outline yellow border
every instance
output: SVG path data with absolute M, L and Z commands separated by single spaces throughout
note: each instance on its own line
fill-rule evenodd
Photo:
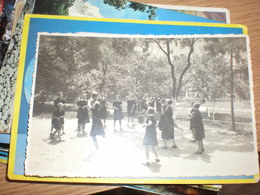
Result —
M 12 180 L 34 181 L 51 182 L 64 182 L 87 183 L 119 184 L 182 184 L 227 184 L 231 183 L 235 184 L 242 183 L 256 183 L 259 179 L 259 174 L 255 175 L 253 179 L 195 179 L 191 180 L 187 179 L 145 179 L 123 178 L 75 178 L 39 177 L 35 177 L 20 175 L 14 175 L 15 160 L 16 146 L 18 129 L 21 98 L 23 80 L 25 60 L 26 60 L 26 51 L 31 18 L 39 18 L 69 20 L 97 21 L 108 22 L 136 23 L 149 24 L 172 25 L 195 26 L 223 27 L 236 28 L 243 28 L 243 34 L 248 34 L 247 27 L 243 25 L 232 24 L 212 23 L 185 22 L 152 21 L 139 20 L 125 19 L 117 19 L 95 18 L 87 18 L 77 17 L 61 16 L 39 15 L 32 15 L 26 15 L 24 21 L 21 48 L 20 58 L 17 77 L 15 99 L 14 108 L 14 112 L 12 124 L 11 138 L 10 143 L 9 163 L 8 170 L 8 178 Z
M 7 160 L 4 159 L 0 159 L 0 163 L 7 164 Z
M 152 179 L 120 178 L 76 178 L 78 177 L 73 178 L 69 178 L 63 177 L 65 178 L 49 177 L 33 177 L 29 176 L 17 175 L 10 174 L 8 169 L 8 178 L 12 180 L 33 181 L 51 182 L 72 183 L 76 183 L 109 184 L 226 184 L 253 183 L 257 183 L 259 178 L 257 174 L 254 178 L 250 179 L 191 179 Z
M 16 90 L 14 100 L 14 105 L 13 116 L 11 133 L 10 142 L 9 154 L 8 163 L 9 163 L 8 168 L 8 176 L 9 174 L 10 173 L 14 173 L 15 160 L 16 146 L 18 129 L 19 119 L 19 115 L 21 99 L 23 80 L 24 68 L 26 56 L 26 52 L 28 37 L 29 28 L 30 20 L 31 16 L 26 16 L 24 20 L 21 45 L 20 56 L 17 73 L 16 88 Z

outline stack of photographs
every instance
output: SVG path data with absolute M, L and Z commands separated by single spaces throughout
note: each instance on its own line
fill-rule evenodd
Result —
M 25 16 L 18 69 L 13 68 L 17 73 L 14 107 L 12 120 L 11 137 L 11 144 L 8 165 L 8 178 L 12 180 L 56 182 L 112 184 L 132 185 L 132 187 L 144 188 L 138 184 L 207 184 L 254 183 L 259 181 L 259 169 L 256 136 L 252 74 L 249 43 L 246 26 L 229 23 L 229 12 L 224 9 L 219 9 L 219 14 L 209 14 L 206 9 L 196 12 L 194 8 L 179 7 L 166 9 L 160 5 L 147 5 L 131 2 L 122 5 L 92 1 L 77 0 L 62 13 L 72 16 L 58 16 L 54 9 L 49 11 L 43 10 L 40 1 L 35 1 L 34 14 Z M 217 12 L 217 8 L 208 12 Z M 140 13 L 134 14 L 137 9 Z
M 8 134 L 0 134 L 0 162 L 3 163 L 7 163 L 7 162 L 9 151 L 10 138 Z

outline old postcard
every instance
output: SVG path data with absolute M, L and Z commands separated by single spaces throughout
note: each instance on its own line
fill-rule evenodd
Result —
M 171 179 L 191 177 L 206 177 L 253 175 L 258 173 L 257 147 L 256 149 L 254 108 L 249 47 L 248 37 L 243 35 L 191 35 L 175 36 L 88 34 L 77 33 L 75 34 L 39 33 L 33 83 L 29 120 L 25 167 L 25 176 L 100 178 Z
M 230 13 L 228 9 L 224 8 L 220 8 L 204 7 L 183 6 L 169 5 L 157 4 L 153 4 L 151 5 L 160 8 L 171 10 L 177 12 L 185 13 L 186 14 L 196 16 L 213 20 L 220 21 L 218 22 L 230 23 Z
M 255 182 L 258 181 L 254 134 L 254 114 L 252 97 L 251 70 L 247 36 L 239 35 L 247 32 L 246 27 L 240 25 L 218 24 L 191 24 L 176 22 L 143 21 L 103 19 L 93 19 L 59 16 L 28 15 L 25 20 L 16 90 L 8 170 L 8 179 L 36 181 L 59 182 L 143 184 L 188 184 Z M 236 43 L 236 49 L 229 53 L 226 47 L 219 47 L 226 45 L 232 47 Z M 235 161 L 240 160 L 242 164 L 231 166 L 231 159 Z M 231 169 L 227 171 L 223 163 L 227 161 Z M 199 133 L 195 127 L 198 122 L 200 124 Z M 240 86 L 238 80 L 243 80 Z M 252 160 L 244 162 L 245 158 Z

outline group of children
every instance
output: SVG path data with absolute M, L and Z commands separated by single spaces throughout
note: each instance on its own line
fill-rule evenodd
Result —
M 161 133 L 161 137 L 164 144 L 163 149 L 169 149 L 168 141 L 172 143 L 170 147 L 177 148 L 177 146 L 174 140 L 174 126 L 172 100 L 156 99 L 152 98 L 146 102 L 143 98 L 138 101 L 132 96 L 130 95 L 127 100 L 126 112 L 128 125 L 132 124 L 134 127 L 134 120 L 137 116 L 139 122 L 144 123 L 145 132 L 143 142 L 145 148 L 146 160 L 147 160 L 146 164 L 150 166 L 149 150 L 154 153 L 156 162 L 160 162 L 157 154 L 156 147 L 158 145 L 157 134 L 157 126 Z M 100 97 L 97 92 L 93 92 L 89 100 L 85 94 L 76 102 L 78 107 L 77 114 L 78 123 L 77 130 L 78 134 L 85 134 L 85 127 L 86 123 L 90 123 L 89 111 L 92 111 L 92 121 L 90 134 L 97 149 L 99 148 L 98 142 L 96 136 L 105 136 L 104 128 L 106 127 L 107 109 L 107 103 L 105 97 Z M 193 104 L 192 109 L 189 115 L 190 117 L 190 127 L 194 140 L 198 142 L 198 150 L 195 154 L 200 154 L 204 152 L 203 143 L 203 139 L 205 136 L 203 123 L 201 114 L 199 110 L 199 104 Z M 64 129 L 64 117 L 65 113 L 62 105 L 66 102 L 61 91 L 58 98 L 54 100 L 55 110 L 52 116 L 51 139 L 58 133 L 59 141 L 61 135 L 65 134 Z M 117 97 L 113 103 L 113 108 L 114 130 L 116 130 L 116 124 L 119 123 L 120 130 L 122 130 L 122 120 L 124 117 L 122 106 L 122 102 L 117 95 Z M 156 120 L 157 116 L 156 113 L 160 114 L 159 115 L 158 125 Z

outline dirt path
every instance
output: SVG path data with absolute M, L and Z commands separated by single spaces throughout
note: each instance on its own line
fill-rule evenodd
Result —
M 252 162 L 256 159 L 253 149 L 253 140 L 252 136 L 245 136 L 234 134 L 223 134 L 211 131 L 206 131 L 205 148 L 205 153 L 201 155 L 193 154 L 197 149 L 196 143 L 189 142 L 191 134 L 186 124 L 180 125 L 180 129 L 176 129 L 175 134 L 175 139 L 178 146 L 178 149 L 169 148 L 166 150 L 161 148 L 162 142 L 159 129 L 157 133 L 159 144 L 157 150 L 161 162 L 156 163 L 153 153 L 150 153 L 151 166 L 146 166 L 145 153 L 142 144 L 143 137 L 145 130 L 141 125 L 129 128 L 124 121 L 123 126 L 123 131 L 113 131 L 113 121 L 107 121 L 106 138 L 98 137 L 100 149 L 96 151 L 92 138 L 88 135 L 77 135 L 76 129 L 77 123 L 76 119 L 67 119 L 65 122 L 65 130 L 66 134 L 62 136 L 61 142 L 49 138 L 50 128 L 50 119 L 33 118 L 30 124 L 29 136 L 28 140 L 29 144 L 27 152 L 29 157 L 26 160 L 26 168 L 25 170 L 27 175 L 51 176 L 86 177 L 125 177 L 129 176 L 134 177 L 165 177 L 219 175 L 229 175 L 254 174 L 256 170 L 257 164 Z M 86 128 L 88 134 L 90 129 L 90 123 Z

